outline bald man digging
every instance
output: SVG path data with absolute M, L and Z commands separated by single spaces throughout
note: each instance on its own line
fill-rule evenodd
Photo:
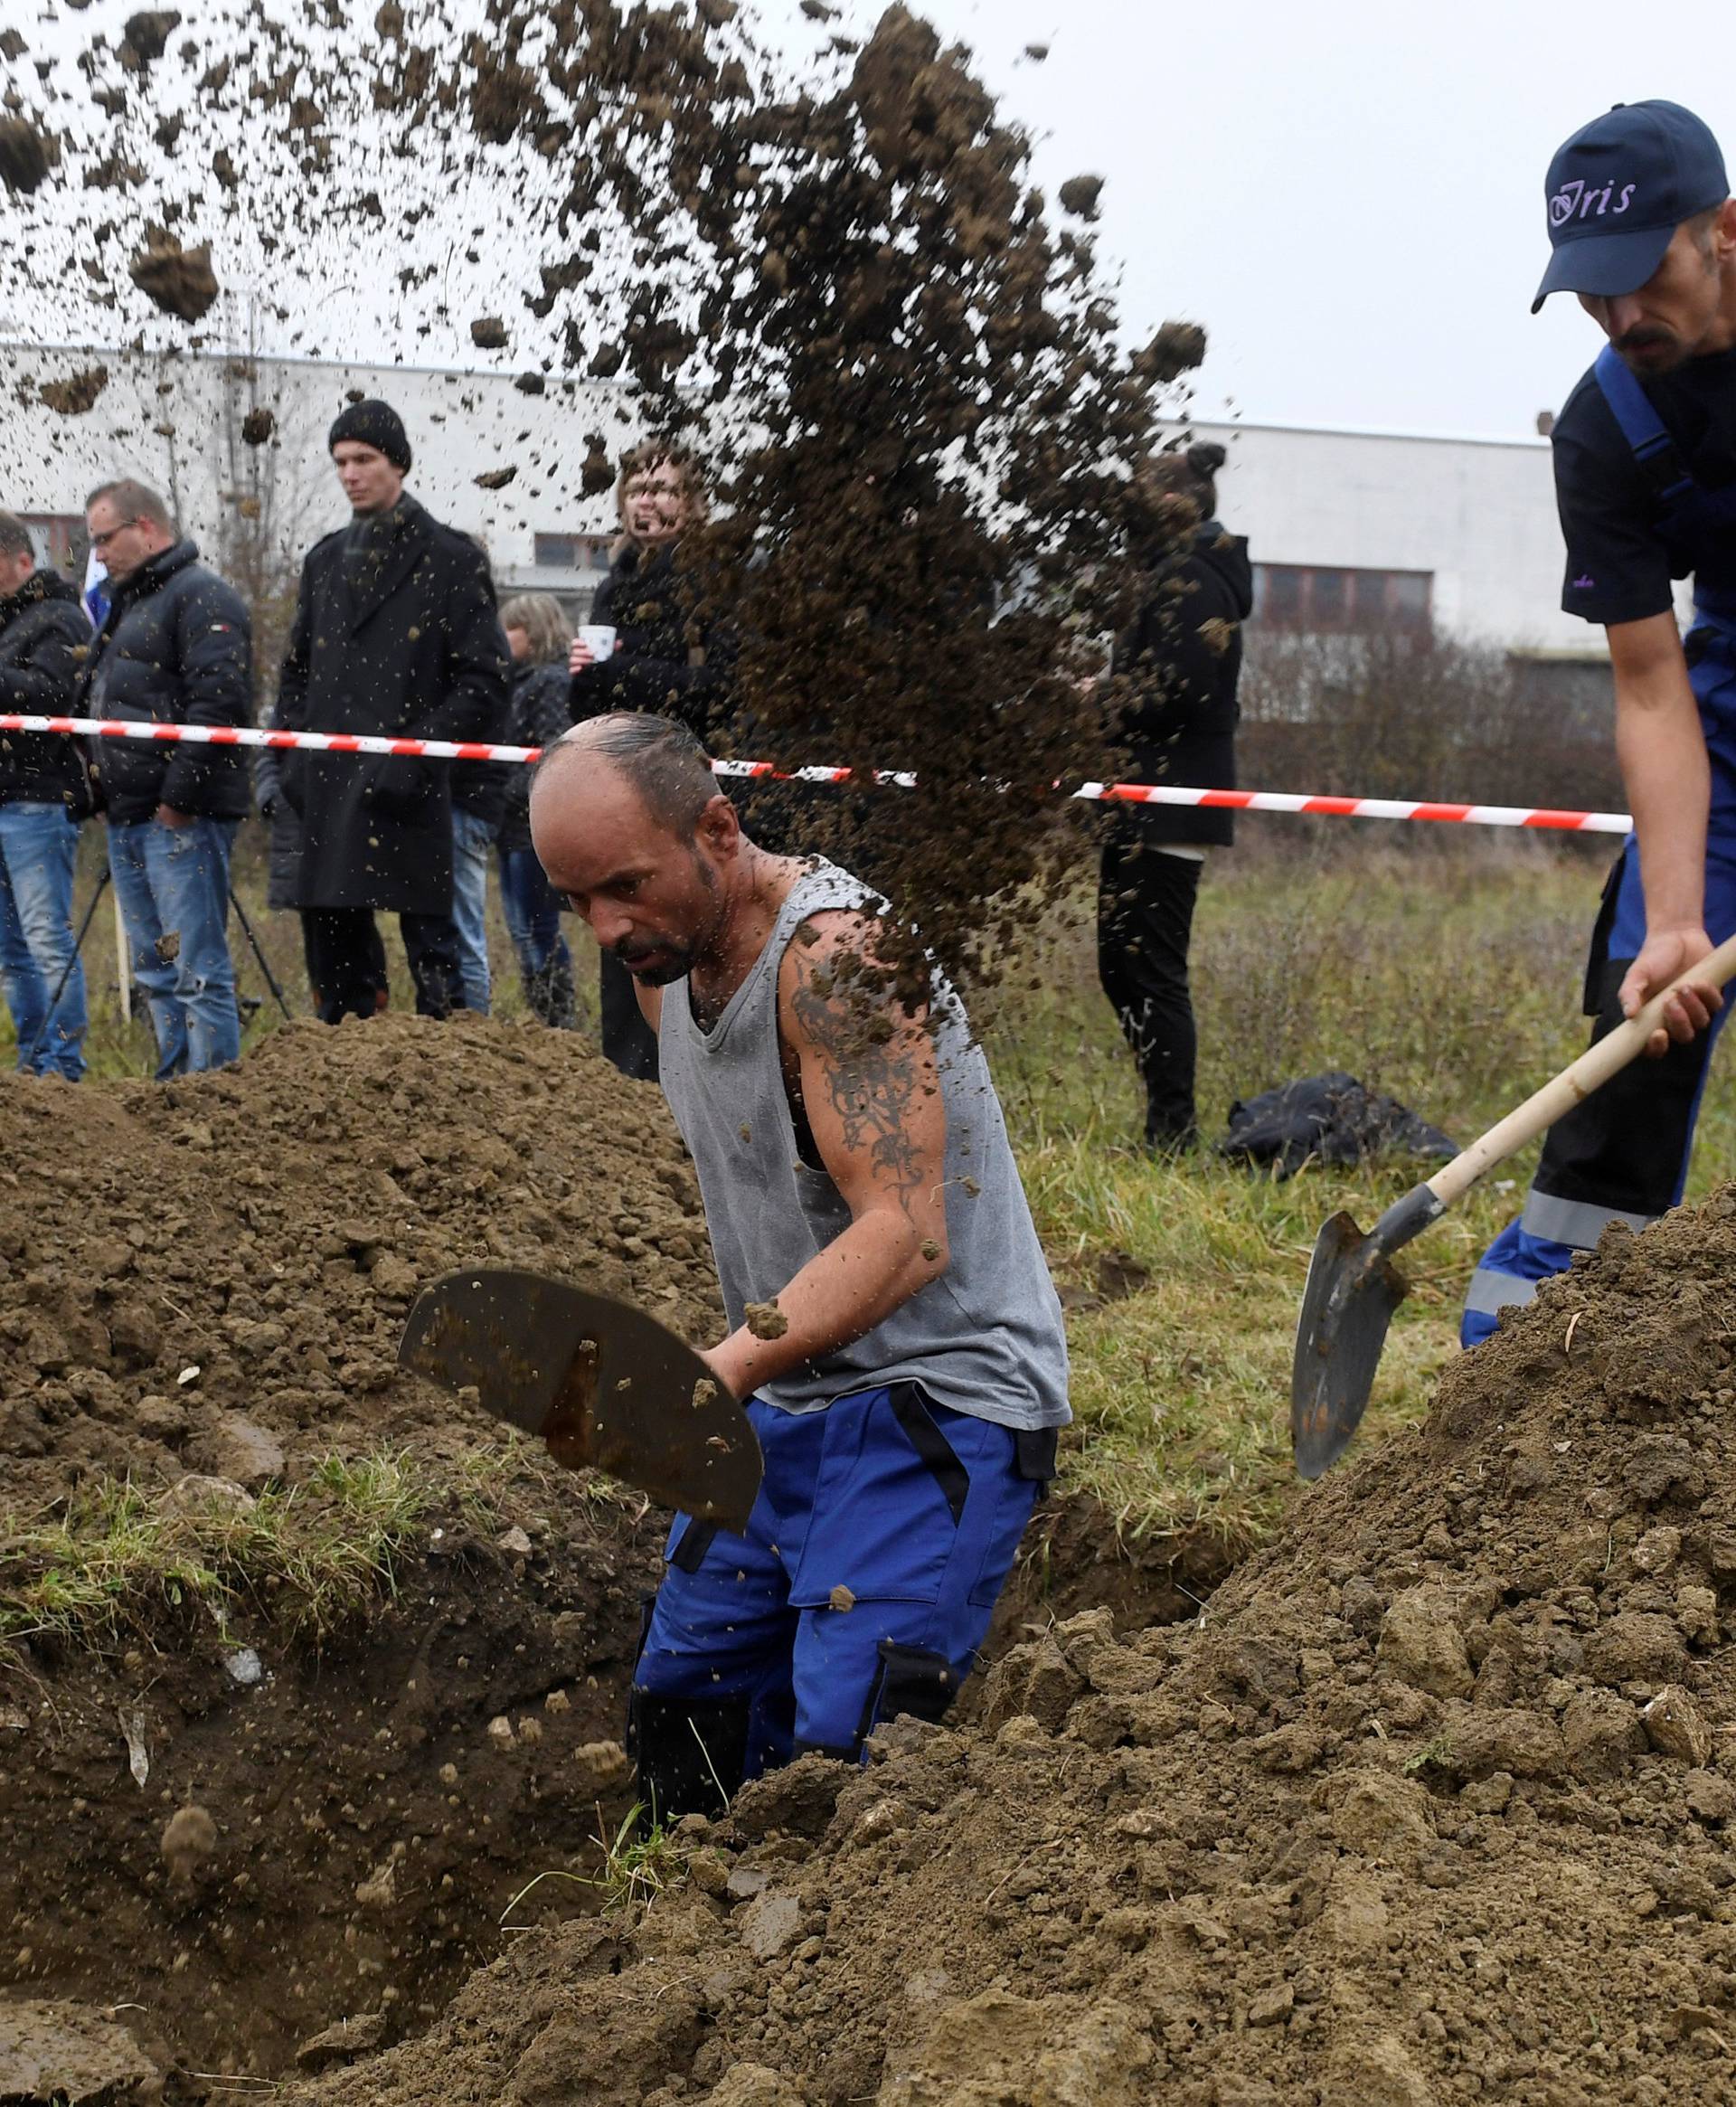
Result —
M 696 1166 L 731 1329 L 703 1357 L 747 1409 L 765 1453 L 765 1480 L 744 1535 L 678 1516 L 629 1701 L 629 1736 L 649 1817 L 665 1824 L 692 1810 L 714 1815 L 743 1781 L 810 1749 L 855 1762 L 876 1723 L 901 1713 L 939 1721 L 970 1668 L 1069 1414 L 1063 1325 L 986 1063 L 957 998 L 937 976 L 923 1006 L 906 1008 L 880 966 L 885 904 L 869 887 L 827 861 L 772 856 L 745 836 L 700 746 L 682 726 L 653 716 L 615 714 L 576 726 L 539 764 L 530 799 L 533 842 L 548 876 L 631 975 L 659 1044 L 662 1085 Z

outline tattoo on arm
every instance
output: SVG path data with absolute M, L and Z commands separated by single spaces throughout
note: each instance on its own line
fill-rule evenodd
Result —
M 937 1088 L 926 1054 L 929 1044 L 924 1017 L 908 1009 L 885 970 L 861 949 L 841 949 L 819 959 L 793 950 L 797 978 L 791 997 L 792 1022 L 820 1055 L 831 1110 L 838 1121 L 844 1146 L 853 1156 L 865 1156 L 876 1174 L 890 1184 L 907 1214 L 924 1180 L 924 1166 L 911 1120 L 920 1097 Z

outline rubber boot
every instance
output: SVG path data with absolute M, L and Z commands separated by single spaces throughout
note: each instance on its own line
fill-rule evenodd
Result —
M 636 1684 L 629 1695 L 627 1746 L 636 1763 L 635 1781 L 642 1833 L 656 1827 L 670 1828 L 686 1813 L 698 1813 L 715 1820 L 744 1780 L 751 1697 L 693 1698 L 660 1694 Z

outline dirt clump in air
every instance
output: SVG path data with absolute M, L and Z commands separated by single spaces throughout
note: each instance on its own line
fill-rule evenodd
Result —
M 1303 1501 L 1285 1538 L 1232 1575 L 1191 1626 L 1118 1630 L 1109 1609 L 1075 1614 L 993 1668 L 980 1729 L 894 1723 L 863 1772 L 812 1757 L 744 1790 L 720 1823 L 682 1825 L 686 1876 L 616 1920 L 541 1930 L 473 1979 L 425 2038 L 288 2097 L 285 2107 L 408 2107 L 431 2097 L 826 2105 L 969 2102 L 1390 2102 L 1416 2107 L 1464 2096 L 1567 2106 L 1736 2096 L 1736 1338 L 1726 1290 L 1736 1264 L 1736 1192 L 1632 1236 L 1621 1231 L 1448 1373 L 1425 1426 L 1344 1466 Z
M 9 1507 L 61 1496 L 93 1472 L 162 1485 L 190 1470 L 243 1484 L 297 1478 L 323 1454 L 415 1439 L 428 1454 L 457 1457 L 496 1423 L 396 1365 L 397 1340 L 414 1296 L 444 1273 L 468 1263 L 522 1266 L 630 1297 L 680 1332 L 709 1343 L 722 1321 L 695 1180 L 658 1091 L 627 1081 L 578 1037 L 464 1017 L 443 1026 L 393 1017 L 332 1029 L 309 1020 L 285 1025 L 235 1070 L 170 1083 L 8 1084 L 0 1100 L 0 1441 Z
M 83 415 L 91 409 L 107 387 L 109 376 L 108 368 L 100 363 L 71 373 L 65 379 L 39 383 L 37 392 L 43 403 L 57 413 L 70 416 Z
M 130 278 L 158 308 L 186 322 L 197 322 L 216 301 L 220 288 L 211 264 L 209 245 L 186 250 L 174 236 L 160 229 L 154 229 L 145 247 L 128 266 Z
M 0 118 L 0 178 L 13 194 L 32 194 L 45 181 L 58 155 L 52 142 L 29 118 L 11 115 Z
M 692 638 L 716 618 L 738 642 L 726 700 L 702 729 L 720 758 L 917 771 L 916 789 L 813 795 L 772 783 L 742 793 L 748 820 L 778 846 L 835 853 L 884 890 L 908 920 L 888 937 L 911 971 L 930 950 L 955 980 L 990 977 L 1077 870 L 1089 834 L 1055 784 L 1112 774 L 1112 729 L 1090 680 L 1178 524 L 1153 508 L 1141 465 L 1162 449 L 1178 362 L 1131 358 L 1093 232 L 1099 179 L 1080 175 L 1050 198 L 1033 177 L 1031 130 L 983 85 L 968 52 L 897 4 L 858 36 L 823 27 L 818 50 L 792 57 L 750 10 L 712 0 L 694 13 L 588 0 L 495 0 L 485 34 L 461 33 L 433 10 L 368 9 L 379 64 L 353 74 L 332 61 L 340 7 L 315 31 L 220 0 L 193 43 L 141 28 L 39 83 L 61 130 L 69 181 L 103 191 L 115 238 L 65 259 L 93 302 L 138 302 L 108 260 L 136 252 L 132 279 L 162 313 L 197 323 L 218 293 L 208 256 L 165 231 L 208 224 L 213 202 L 286 304 L 275 310 L 299 356 L 318 354 L 318 301 L 292 330 L 298 261 L 316 285 L 333 241 L 405 252 L 389 328 L 456 363 L 507 352 L 521 368 L 616 379 L 605 413 L 624 428 L 583 458 L 586 492 L 607 488 L 610 459 L 649 435 L 694 449 L 706 465 L 712 518 L 681 537 L 669 593 Z M 467 195 L 475 183 L 526 237 L 510 255 L 454 235 L 428 202 Z M 0 277 L 40 293 L 62 236 L 45 227 L 41 255 L 24 244 Z M 458 254 L 491 270 L 460 288 L 448 283 Z M 407 183 L 383 201 L 378 168 L 403 160 Z M 170 155 L 153 128 L 166 110 L 178 128 Z

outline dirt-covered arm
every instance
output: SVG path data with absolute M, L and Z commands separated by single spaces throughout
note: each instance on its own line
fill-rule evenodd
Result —
M 851 1225 L 810 1261 L 774 1298 L 788 1327 L 778 1338 L 760 1338 L 744 1324 L 705 1357 L 737 1397 L 861 1337 L 944 1271 L 949 1261 L 945 1200 L 946 1119 L 933 1044 L 924 1013 L 908 1011 L 892 991 L 875 955 L 876 923 L 855 914 L 826 913 L 809 923 L 814 942 L 792 941 L 782 962 L 778 995 L 779 1027 L 819 1160 L 850 1208 Z

